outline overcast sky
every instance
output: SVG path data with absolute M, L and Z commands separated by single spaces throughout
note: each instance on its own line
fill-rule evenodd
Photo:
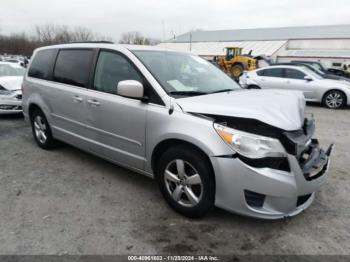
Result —
M 52 23 L 73 26 L 81 26 L 89 28 L 95 32 L 118 40 L 121 33 L 128 31 L 140 31 L 145 35 L 163 40 L 170 38 L 172 34 L 178 35 L 194 29 L 213 30 L 270 27 L 315 25 L 336 24 L 350 24 L 350 4 L 349 0 L 230 0 L 122 0 L 0 0 L 0 34 L 7 34 L 25 31 L 29 33 L 34 33 L 34 25 Z

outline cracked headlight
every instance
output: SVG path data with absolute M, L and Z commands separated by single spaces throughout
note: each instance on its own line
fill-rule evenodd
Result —
M 218 134 L 234 151 L 243 156 L 250 158 L 280 157 L 286 156 L 286 152 L 284 148 L 278 139 L 257 135 L 241 131 L 236 130 L 216 123 L 215 122 L 214 127 Z

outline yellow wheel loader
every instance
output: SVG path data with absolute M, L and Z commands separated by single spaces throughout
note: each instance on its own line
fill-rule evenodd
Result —
M 247 55 L 242 55 L 242 48 L 238 47 L 226 47 L 225 49 L 226 53 L 225 56 L 220 56 L 216 57 L 216 62 L 220 68 L 230 76 L 236 80 L 240 79 L 239 78 L 243 73 L 243 71 L 248 71 L 257 69 L 257 66 L 258 60 L 250 55 L 250 53 Z

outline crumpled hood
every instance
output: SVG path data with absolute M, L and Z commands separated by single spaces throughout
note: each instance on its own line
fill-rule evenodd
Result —
M 270 90 L 238 90 L 236 91 L 206 95 L 176 99 L 177 103 L 185 112 L 227 116 L 255 119 L 270 125 L 287 131 L 291 131 L 300 129 L 304 122 L 305 104 L 305 100 L 302 92 L 298 91 Z
M 23 77 L 21 76 L 7 76 L 5 77 L 0 77 L 0 85 L 2 86 L 6 89 L 12 91 L 16 90 L 20 90 L 21 89 L 21 85 L 23 81 Z

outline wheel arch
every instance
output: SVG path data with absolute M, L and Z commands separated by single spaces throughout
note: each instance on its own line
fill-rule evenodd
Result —
M 247 89 L 261 89 L 261 87 L 259 85 L 255 84 L 249 84 L 247 87 Z
M 343 94 L 345 99 L 344 104 L 346 107 L 349 98 L 347 97 L 346 93 L 342 90 L 338 88 L 331 88 L 325 92 L 322 97 L 322 100 L 321 101 L 323 105 L 325 98 L 330 92 L 335 91 L 339 92 Z
M 51 110 L 48 103 L 38 94 L 36 93 L 32 93 L 28 98 L 24 99 L 23 106 L 23 111 L 26 118 L 30 119 L 31 113 L 32 113 L 34 108 L 37 108 L 41 110 L 44 114 L 49 124 L 51 124 L 51 113 L 50 115 Z
M 40 107 L 40 106 L 35 103 L 30 103 L 28 107 L 28 113 L 29 119 L 30 119 L 33 113 L 36 109 L 43 111 Z
M 151 167 L 155 176 L 156 176 L 156 170 L 158 163 L 158 161 L 162 153 L 163 153 L 169 148 L 174 147 L 180 145 L 191 147 L 195 150 L 197 151 L 204 156 L 207 160 L 210 166 L 213 175 L 214 183 L 215 181 L 215 175 L 213 166 L 207 153 L 202 149 L 196 145 L 190 142 L 181 139 L 173 138 L 169 139 L 166 139 L 159 142 L 154 148 L 152 152 L 151 159 Z

